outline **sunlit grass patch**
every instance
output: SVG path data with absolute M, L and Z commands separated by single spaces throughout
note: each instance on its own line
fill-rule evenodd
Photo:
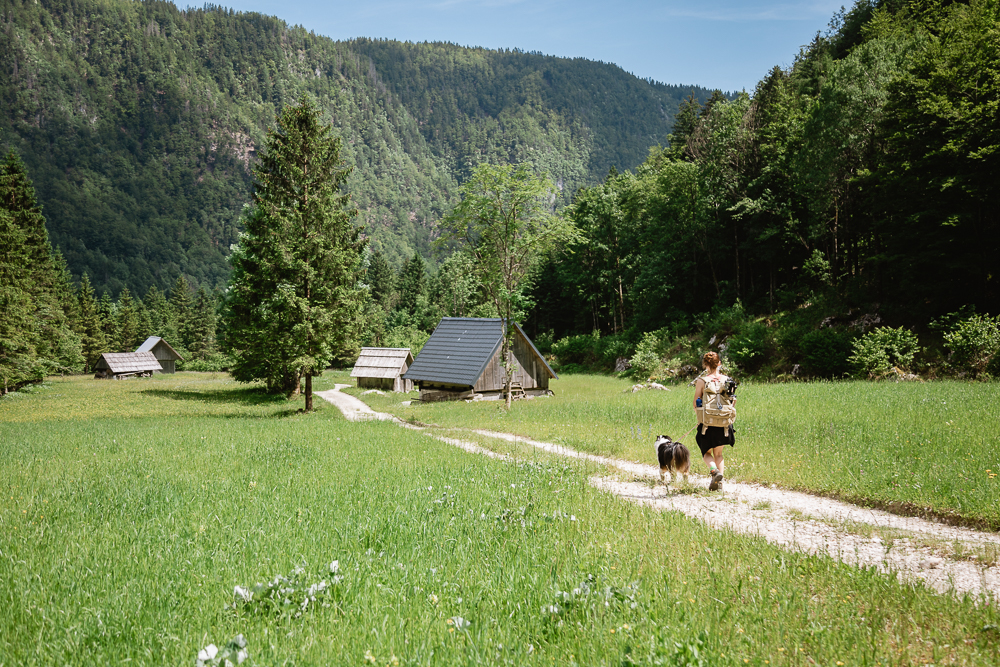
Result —
M 475 455 L 388 422 L 347 423 L 332 406 L 309 416 L 287 411 L 299 404 L 215 400 L 232 387 L 223 376 L 213 381 L 181 377 L 187 389 L 156 383 L 120 383 L 121 416 L 94 416 L 88 409 L 90 383 L 75 379 L 1 408 L 0 431 L 0 661 L 6 664 L 192 664 L 203 650 L 247 652 L 253 664 L 467 665 L 472 664 L 686 664 L 696 652 L 708 664 L 790 664 L 793 649 L 802 664 L 912 664 L 935 650 L 962 664 L 996 664 L 998 651 L 989 625 L 999 625 L 995 609 L 897 583 L 893 577 L 844 566 L 827 557 L 785 553 L 761 539 L 720 531 L 679 515 L 640 507 L 590 487 L 589 477 L 603 467 L 464 433 L 483 446 L 509 447 L 510 461 Z M 63 391 L 65 409 L 84 418 L 30 418 L 49 391 Z M 143 393 L 163 388 L 188 395 Z
M 1000 420 L 1000 384 L 946 381 L 929 383 L 826 382 L 777 384 L 744 384 L 739 391 L 736 448 L 726 448 L 726 474 L 728 481 L 750 481 L 824 493 L 852 500 L 899 504 L 898 511 L 918 513 L 923 509 L 1000 527 L 1000 444 L 992 435 L 993 425 Z M 603 376 L 571 375 L 552 383 L 555 397 L 516 402 L 509 413 L 495 402 L 413 404 L 405 407 L 394 395 L 364 397 L 374 408 L 417 421 L 452 427 L 487 428 L 565 445 L 579 451 L 656 465 L 652 441 L 661 432 L 683 440 L 692 452 L 692 472 L 704 472 L 693 432 L 692 388 L 676 385 L 669 391 L 624 392 L 629 382 Z

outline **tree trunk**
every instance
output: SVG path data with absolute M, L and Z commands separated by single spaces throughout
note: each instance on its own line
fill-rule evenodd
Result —
M 305 411 L 310 413 L 313 409 L 312 374 L 307 372 L 305 379 Z

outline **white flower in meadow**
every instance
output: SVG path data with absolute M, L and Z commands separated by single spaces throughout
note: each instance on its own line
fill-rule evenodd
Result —
M 245 602 L 250 602 L 252 598 L 253 593 L 250 591 L 242 587 L 237 585 L 234 589 L 234 595 L 240 598 Z
M 198 653 L 198 661 L 208 661 L 214 659 L 218 652 L 218 648 L 214 644 L 210 644 Z
M 246 660 L 248 656 L 248 653 L 246 649 L 240 649 L 237 654 L 237 664 L 240 664 Z
M 339 570 L 339 560 L 335 560 L 330 563 L 330 569 L 331 573 L 336 574 Z
M 439 600 L 438 596 L 435 595 L 435 594 L 431 594 L 428 596 L 428 600 L 431 604 L 436 605 L 438 604 Z
M 575 515 L 571 515 L 570 517 L 570 521 L 574 522 L 577 521 Z
M 453 624 L 457 630 L 464 630 L 468 628 L 472 623 L 460 616 L 455 616 L 448 619 L 451 622 L 448 624 Z

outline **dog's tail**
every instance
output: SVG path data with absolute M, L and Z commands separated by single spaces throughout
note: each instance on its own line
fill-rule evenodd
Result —
M 676 442 L 673 451 L 673 468 L 680 470 L 687 470 L 690 464 L 690 453 L 686 446 L 679 442 Z

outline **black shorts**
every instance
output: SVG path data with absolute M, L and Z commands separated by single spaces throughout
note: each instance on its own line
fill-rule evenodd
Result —
M 700 423 L 696 430 L 696 441 L 701 451 L 702 455 L 704 455 L 714 448 L 727 445 L 731 446 L 735 446 L 735 433 L 732 426 L 729 427 L 727 436 L 723 427 L 706 427 L 704 435 L 702 432 L 702 426 Z

